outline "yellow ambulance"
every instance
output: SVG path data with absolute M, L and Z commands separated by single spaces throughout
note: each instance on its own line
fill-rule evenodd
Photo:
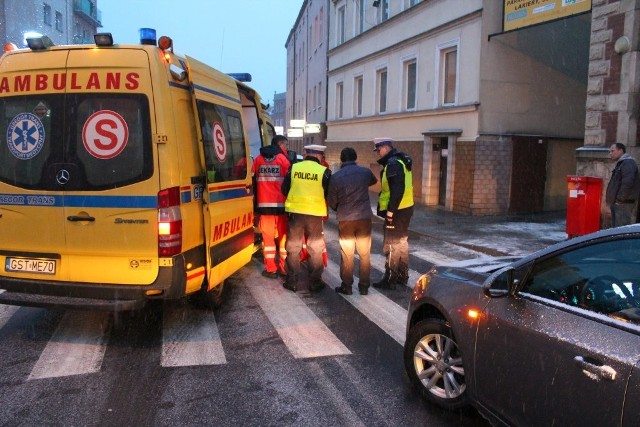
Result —
M 0 271 L 0 304 L 129 310 L 142 307 L 148 299 L 175 299 L 198 294 L 214 307 L 221 302 L 224 280 L 249 262 L 254 249 L 253 210 L 250 147 L 265 145 L 265 123 L 260 96 L 245 84 L 190 57 L 175 55 L 170 37 L 157 37 L 152 29 L 141 29 L 140 45 L 116 45 L 108 32 L 95 35 L 95 45 L 54 46 L 46 36 L 28 39 L 29 48 L 5 51 L 0 60 Z

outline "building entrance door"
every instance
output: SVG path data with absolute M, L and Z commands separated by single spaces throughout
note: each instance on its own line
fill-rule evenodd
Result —
M 445 206 L 446 201 L 447 179 L 448 148 L 448 137 L 444 137 L 439 139 L 440 153 L 439 190 L 438 201 L 438 205 Z

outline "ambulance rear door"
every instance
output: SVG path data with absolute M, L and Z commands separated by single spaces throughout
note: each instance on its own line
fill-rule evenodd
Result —
M 37 63 L 32 53 L 5 55 L 0 59 L 0 81 L 2 85 L 0 96 L 0 256 L 2 261 L 0 275 L 4 276 L 40 280 L 61 280 L 66 279 L 61 272 L 61 252 L 66 245 L 65 230 L 62 190 L 45 185 L 44 170 L 48 160 L 61 144 L 63 136 L 64 110 L 64 94 L 53 90 L 45 90 L 34 94 L 35 75 L 51 76 L 57 70 L 64 70 L 68 51 L 41 52 Z
M 253 251 L 254 236 L 253 227 L 253 193 L 249 167 L 248 137 L 243 119 L 241 99 L 235 81 L 229 77 L 192 58 L 187 57 L 190 82 L 192 86 L 194 106 L 196 112 L 200 143 L 201 162 L 205 183 L 203 213 L 205 220 L 205 229 L 207 256 L 207 277 L 210 290 L 250 261 Z M 259 128 L 256 120 L 252 128 Z
M 64 149 L 46 169 L 48 184 L 64 190 L 64 218 L 66 241 L 65 265 L 68 270 L 69 280 L 79 282 L 145 285 L 153 283 L 158 273 L 157 198 L 159 190 L 159 180 L 155 165 L 155 145 L 153 141 L 153 93 L 147 52 L 141 49 L 104 49 L 99 51 L 81 50 L 70 50 L 66 72 L 73 83 L 67 86 Z M 68 173 L 67 182 L 59 181 Z

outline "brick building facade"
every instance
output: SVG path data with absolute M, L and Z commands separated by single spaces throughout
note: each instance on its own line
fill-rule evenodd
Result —
M 603 192 L 609 180 L 613 166 L 608 157 L 608 148 L 612 143 L 619 142 L 627 145 L 628 151 L 636 160 L 640 159 L 638 115 L 640 110 L 640 54 L 639 50 L 640 28 L 640 0 L 592 0 L 592 19 L 589 58 L 589 70 L 587 94 L 584 146 L 577 150 L 577 174 L 604 178 Z M 602 215 L 602 223 L 606 228 L 610 223 L 610 213 L 608 207 L 604 205 L 603 193 Z

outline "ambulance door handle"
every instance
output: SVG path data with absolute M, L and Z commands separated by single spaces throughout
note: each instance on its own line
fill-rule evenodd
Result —
M 90 216 L 77 216 L 73 215 L 75 216 L 69 216 L 68 215 L 67 220 L 73 222 L 83 221 L 94 222 L 95 220 L 95 218 Z

